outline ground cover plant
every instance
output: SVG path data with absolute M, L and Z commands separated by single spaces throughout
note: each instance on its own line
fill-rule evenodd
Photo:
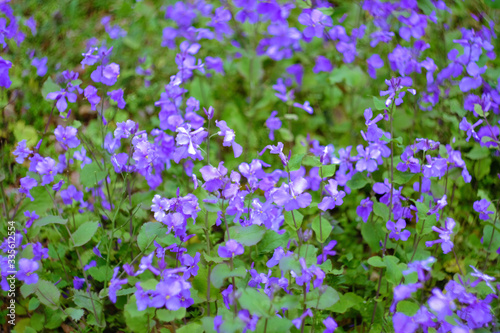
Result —
M 499 332 L 500 178 L 500 72 L 497 35 L 500 4 L 494 1 L 368 0 L 358 2 L 317 0 L 67 1 L 0 2 L 0 104 L 2 108 L 0 189 L 1 193 L 0 258 L 1 286 L 0 326 L 4 332 L 226 332 Z

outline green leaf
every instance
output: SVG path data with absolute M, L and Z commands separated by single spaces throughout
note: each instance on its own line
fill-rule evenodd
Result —
M 192 322 L 188 324 L 183 326 L 176 330 L 177 333 L 202 333 L 204 332 L 203 328 L 201 324 L 196 322 Z
M 165 234 L 168 229 L 162 223 L 158 222 L 147 222 L 142 225 L 137 238 L 137 243 L 140 250 L 145 252 L 147 246 L 154 247 L 153 240 L 161 235 L 165 235 Z
M 54 309 L 58 309 L 59 301 L 61 294 L 59 289 L 52 283 L 43 279 L 39 279 L 35 293 L 37 296 L 40 302 L 50 308 Z
M 157 309 L 151 307 L 146 309 L 147 310 L 139 311 L 137 307 L 135 294 L 129 298 L 128 303 L 124 307 L 123 313 L 127 327 L 127 330 L 134 332 L 146 332 L 150 331 L 151 326 L 156 322 L 153 320 L 155 311 Z
M 367 177 L 363 174 L 358 172 L 348 181 L 346 185 L 350 188 L 355 190 L 363 188 L 365 185 L 369 183 L 369 181 Z
M 307 155 L 303 158 L 302 163 L 302 165 L 306 166 L 315 167 L 321 167 L 322 165 L 321 161 L 320 160 L 317 156 L 313 155 Z
M 73 320 L 78 321 L 81 319 L 84 314 L 84 310 L 83 309 L 79 309 L 73 308 L 69 307 L 71 308 L 66 308 L 66 310 L 65 310 L 68 314 Z
M 325 218 L 321 218 L 321 224 L 320 221 L 320 217 L 319 215 L 313 220 L 312 224 L 312 228 L 315 232 L 316 238 L 320 243 L 324 243 L 328 238 L 333 228 L 329 221 Z
M 416 174 L 405 172 L 401 172 L 397 170 L 396 170 L 394 174 L 394 183 L 398 184 L 403 185 L 409 182 L 415 175 Z
M 299 120 L 299 117 L 295 114 L 286 114 L 282 117 L 287 120 L 291 120 L 295 121 Z
M 40 301 L 36 298 L 31 298 L 29 302 L 28 309 L 29 311 L 33 311 L 37 309 L 40 304 Z
M 322 172 L 323 178 L 332 177 L 335 173 L 336 169 L 336 165 L 334 164 L 329 164 L 331 165 L 326 165 L 322 166 Z
M 386 105 L 385 104 L 385 100 L 377 97 L 373 96 L 373 101 L 375 110 L 383 110 L 387 109 Z
M 474 160 L 480 160 L 486 158 L 490 156 L 490 152 L 488 148 L 483 146 L 478 145 L 474 145 L 474 146 L 472 149 L 467 155 L 468 158 Z
M 206 261 L 209 262 L 216 263 L 216 264 L 224 262 L 224 259 L 219 257 L 215 257 L 208 255 L 204 252 L 203 251 L 203 255 Z
M 299 169 L 302 163 L 303 157 L 304 159 L 305 154 L 293 154 L 288 163 L 289 172 L 290 171 L 294 171 Z
M 185 317 L 186 312 L 186 308 L 180 308 L 179 310 L 173 311 L 165 309 L 160 309 L 156 311 L 156 317 L 161 321 L 165 322 L 169 322 L 176 319 L 181 319 Z
M 35 292 L 37 288 L 37 284 L 25 284 L 25 283 L 20 287 L 20 291 L 23 297 L 26 298 Z
M 59 216 L 54 216 L 50 215 L 45 217 L 44 217 L 35 221 L 33 226 L 35 227 L 39 227 L 54 223 L 57 224 L 66 224 L 68 220 L 63 218 Z
M 370 257 L 367 262 L 368 262 L 369 265 L 376 267 L 386 267 L 386 263 L 384 262 L 380 256 L 372 256 L 374 257 Z
M 271 252 L 269 251 L 274 251 L 277 247 L 286 245 L 290 238 L 288 231 L 282 234 L 281 235 L 272 230 L 267 230 L 264 235 L 261 241 L 259 242 L 258 247 L 259 252 L 264 253 Z
M 382 218 L 383 221 L 385 222 L 389 221 L 389 214 L 390 212 L 388 207 L 384 204 L 379 202 L 375 202 L 373 206 L 373 210 L 374 214 Z
M 284 215 L 285 219 L 285 221 L 292 229 L 296 231 L 297 230 L 301 227 L 303 219 L 303 215 L 298 211 L 297 210 L 293 211 L 285 211 Z
M 266 229 L 257 225 L 245 226 L 237 225 L 229 228 L 229 233 L 232 239 L 233 239 L 245 246 L 252 246 L 258 243 L 263 237 L 266 231 Z
M 41 90 L 42 95 L 46 100 L 47 95 L 51 92 L 61 91 L 59 90 L 61 90 L 60 86 L 55 83 L 50 76 L 44 83 Z
M 246 275 L 246 271 L 244 267 L 238 267 L 231 271 L 228 265 L 223 263 L 217 265 L 213 268 L 211 273 L 210 280 L 215 288 L 220 289 L 223 285 L 225 279 L 229 277 L 243 277 Z
M 206 268 L 200 267 L 196 276 L 192 281 L 192 287 L 197 291 L 198 295 L 203 301 L 207 301 L 207 290 L 208 284 L 207 286 L 208 269 Z M 216 288 L 210 287 L 210 302 L 216 301 L 218 296 L 220 296 L 220 291 Z
M 400 312 L 408 316 L 414 316 L 417 312 L 419 310 L 419 306 L 418 304 L 411 301 L 405 300 L 401 301 L 397 304 L 397 312 Z
M 263 320 L 259 320 L 256 328 L 255 332 L 264 332 L 264 327 L 267 327 L 267 332 L 278 333 L 286 333 L 290 332 L 290 328 L 293 326 L 292 321 L 286 318 L 282 318 L 275 316 Z M 306 2 L 298 2 L 296 4 L 304 3 Z M 266 325 L 267 322 L 267 326 Z
M 479 117 L 483 118 L 484 116 L 484 112 L 481 105 L 479 104 L 475 104 L 474 106 L 474 110 L 479 116 Z
M 83 245 L 90 241 L 93 236 L 96 232 L 98 228 L 98 222 L 86 222 L 80 226 L 72 236 L 74 243 L 74 247 L 82 246 Z
M 340 297 L 339 301 L 332 306 L 328 310 L 339 313 L 344 313 L 350 308 L 354 307 L 363 303 L 364 299 L 358 295 L 354 293 L 350 292 L 352 293 L 347 293 L 343 295 L 339 295 Z
M 282 258 L 281 258 L 279 262 L 279 266 L 280 270 L 286 273 L 289 271 L 301 272 L 301 266 L 298 259 L 293 256 L 286 256 Z
M 83 168 L 80 173 L 80 181 L 83 186 L 90 188 L 97 186 L 97 183 L 105 178 L 107 174 L 106 170 L 101 170 L 97 164 L 97 162 L 93 162 L 89 164 L 86 164 Z
M 94 306 L 99 318 L 102 312 L 102 303 L 98 296 L 95 292 L 88 293 L 80 290 L 71 289 L 73 293 L 73 299 L 75 303 L 78 307 L 83 308 L 92 313 L 94 312 Z
M 271 309 L 271 302 L 269 298 L 265 293 L 259 292 L 254 288 L 246 288 L 242 293 L 238 300 L 242 307 L 250 311 L 250 313 L 259 315 L 259 317 L 269 317 L 269 312 Z
M 312 308 L 321 309 L 326 309 L 332 306 L 340 300 L 339 295 L 337 291 L 331 287 L 327 285 L 325 292 L 321 294 L 319 288 L 317 288 L 307 294 L 306 299 L 306 303 L 307 307 Z
M 385 262 L 387 268 L 386 275 L 387 281 L 388 281 L 395 285 L 395 286 L 399 284 L 403 276 L 402 273 L 402 266 L 405 266 L 403 265 L 398 265 L 399 259 L 393 256 L 385 256 L 384 259 L 384 264 Z

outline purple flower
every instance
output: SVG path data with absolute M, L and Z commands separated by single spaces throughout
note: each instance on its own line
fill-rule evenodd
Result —
M 77 137 L 77 129 L 73 127 L 69 126 L 65 127 L 58 125 L 54 132 L 56 139 L 60 144 L 61 142 L 62 147 L 66 149 L 71 148 L 75 148 L 79 146 L 80 145 L 80 141 Z
M 84 95 L 88 100 L 91 105 L 91 110 L 95 111 L 96 109 L 96 107 L 99 103 L 101 99 L 97 94 L 98 90 L 94 86 L 90 85 L 84 89 Z
M 368 74 L 374 79 L 376 79 L 376 69 L 383 67 L 384 63 L 383 61 L 378 54 L 374 54 L 367 59 L 368 69 Z
M 377 160 L 381 153 L 379 149 L 375 149 L 370 146 L 365 149 L 362 145 L 358 145 L 356 149 L 357 149 L 359 158 L 356 164 L 356 170 L 359 172 L 366 170 L 369 172 L 374 172 L 377 168 Z
M 470 275 L 479 278 L 471 285 L 474 286 L 481 281 L 484 281 L 488 287 L 490 287 L 494 294 L 496 292 L 495 287 L 494 289 L 490 282 L 495 280 L 495 278 L 487 275 L 481 272 L 471 265 L 469 265 L 474 271 L 475 272 Z
M 273 199 L 276 204 L 280 206 L 284 206 L 286 211 L 291 211 L 296 209 L 308 207 L 312 201 L 311 194 L 304 192 L 308 186 L 307 180 L 302 177 L 298 177 L 292 181 L 289 185 L 283 184 L 280 188 L 275 191 L 273 195 Z
M 274 132 L 275 130 L 279 130 L 281 128 L 282 124 L 281 120 L 275 116 L 279 113 L 276 111 L 272 111 L 270 117 L 266 120 L 265 124 L 267 128 L 268 127 L 270 131 L 269 134 L 269 139 L 272 141 L 274 141 Z
M 220 333 L 220 327 L 223 323 L 223 319 L 221 315 L 219 315 L 214 317 L 214 330 L 218 333 Z
M 445 228 L 439 228 L 433 225 L 432 230 L 439 234 L 440 239 L 432 241 L 428 241 L 425 243 L 427 247 L 431 247 L 435 244 L 440 243 L 444 254 L 449 253 L 452 249 L 454 245 L 450 238 L 453 233 L 453 229 L 456 225 L 455 221 L 451 218 L 447 218 L 445 222 Z
M 87 265 L 85 265 L 83 269 L 85 270 L 83 271 L 86 271 L 91 268 L 94 267 L 96 267 L 96 263 L 97 264 L 95 260 L 90 261 Z
M 225 246 L 220 246 L 218 250 L 218 253 L 221 258 L 231 258 L 235 256 L 236 255 L 240 255 L 244 253 L 244 249 L 242 245 L 236 241 L 232 239 L 227 241 Z
M 216 125 L 220 130 L 217 134 L 224 137 L 223 144 L 224 147 L 227 147 L 232 146 L 234 154 L 235 159 L 236 158 L 240 156 L 242 152 L 242 146 L 235 142 L 235 134 L 233 130 L 227 126 L 226 122 L 222 120 L 223 121 L 217 121 L 216 119 Z
M 473 207 L 476 212 L 480 213 L 479 218 L 482 220 L 487 220 L 491 217 L 488 216 L 493 213 L 493 211 L 489 211 L 487 210 L 491 203 L 486 199 L 482 199 L 475 202 L 474 201 Z
M 322 13 L 320 10 L 316 9 L 310 10 L 306 9 L 298 16 L 298 21 L 303 25 L 307 26 L 303 32 L 304 36 L 309 39 L 315 37 L 322 38 L 323 36 L 324 27 L 332 27 L 332 19 L 328 16 Z
M 110 299 L 113 303 L 116 303 L 116 292 L 122 288 L 121 286 L 128 283 L 128 279 L 118 279 L 117 276 L 119 271 L 119 267 L 115 267 L 114 269 L 114 273 L 109 285 L 109 290 L 108 294 Z
M 317 257 L 317 264 L 320 265 L 327 260 L 327 256 L 333 256 L 337 254 L 337 252 L 332 249 L 336 246 L 337 242 L 336 240 L 333 240 L 329 242 L 328 245 L 323 248 L 322 254 Z
M 29 212 L 30 211 L 25 211 L 24 214 L 24 216 L 28 218 L 28 220 L 26 223 L 26 228 L 30 228 L 35 220 L 40 218 L 40 216 L 36 214 L 36 212 L 35 211 Z
M 337 206 L 344 204 L 342 198 L 346 195 L 344 191 L 337 191 L 338 182 L 332 179 L 329 179 L 328 183 L 325 187 L 325 189 L 329 195 L 324 197 L 322 201 L 318 204 L 318 208 L 324 211 L 329 209 L 333 209 Z
M 264 152 L 268 149 L 269 149 L 271 154 L 278 154 L 284 166 L 285 166 L 288 164 L 288 160 L 286 156 L 284 155 L 283 150 L 284 144 L 281 142 L 277 142 L 279 143 L 275 146 L 271 145 L 267 145 L 259 154 L 259 155 L 263 155 Z
M 117 104 L 118 108 L 122 109 L 125 107 L 126 103 L 123 97 L 124 94 L 123 89 L 117 89 L 119 90 L 114 90 L 107 93 L 107 94 L 113 101 L 117 102 Z
M 211 57 L 209 56 L 205 58 L 205 63 L 207 70 L 213 69 L 214 71 L 224 75 L 224 70 L 223 66 L 224 64 L 221 58 L 215 57 Z
M 45 58 L 33 58 L 31 64 L 33 66 L 37 68 L 37 75 L 41 77 L 42 77 L 46 74 L 47 70 L 47 57 L 43 57 Z
M 403 98 L 405 95 L 404 87 L 409 87 L 412 83 L 412 79 L 408 77 L 399 77 L 395 78 L 392 78 L 389 80 L 386 79 L 385 82 L 389 88 L 388 90 L 380 92 L 380 96 L 384 96 L 389 95 L 385 103 L 386 107 L 389 107 L 394 99 L 396 97 L 395 104 L 397 106 L 403 103 Z M 414 95 L 415 95 L 416 91 L 410 88 L 405 89 Z
M 115 84 L 120 73 L 120 67 L 117 63 L 112 63 L 105 66 L 99 66 L 93 71 L 91 75 L 91 79 L 96 83 L 100 82 L 106 85 L 111 86 Z
M 270 268 L 276 266 L 282 258 L 286 256 L 286 254 L 283 248 L 281 246 L 275 249 L 272 257 L 266 264 L 267 267 Z
M 221 292 L 224 304 L 228 310 L 229 308 L 230 310 L 230 305 L 234 304 L 234 300 L 232 296 L 233 292 L 233 286 L 231 283 L 225 290 Z
M 444 320 L 446 316 L 450 316 L 453 315 L 453 311 L 456 307 L 452 297 L 450 297 L 450 292 L 445 295 L 438 288 L 434 288 L 432 291 L 433 296 L 430 297 L 428 301 L 429 308 L 434 312 L 439 320 Z
M 300 64 L 296 64 L 292 65 L 287 68 L 287 72 L 295 77 L 295 80 L 298 86 L 302 86 L 302 80 L 304 72 L 303 66 Z
M 313 317 L 313 313 L 312 313 L 311 309 L 307 309 L 301 316 L 293 320 L 292 321 L 293 325 L 298 329 L 300 329 L 301 325 L 302 325 L 302 321 L 308 316 L 309 317 Z
M 29 19 L 24 22 L 25 26 L 29 28 L 31 31 L 33 36 L 35 36 L 37 33 L 37 27 L 36 29 L 37 22 L 33 19 L 35 18 L 31 17 Z
M 437 218 L 438 221 L 440 217 L 438 211 L 443 209 L 447 204 L 447 196 L 446 194 L 440 199 L 438 199 L 436 205 L 429 210 L 427 214 L 428 215 L 436 214 Z
M 224 167 L 224 163 L 222 160 L 216 168 L 210 165 L 205 166 L 200 169 L 200 171 L 205 182 L 203 186 L 208 192 L 213 192 L 219 190 L 223 187 L 225 182 L 224 178 L 227 173 L 227 168 Z
M 316 59 L 316 61 L 313 71 L 316 74 L 322 72 L 331 72 L 333 68 L 333 66 L 330 61 L 330 60 L 323 56 L 318 56 Z
M 412 333 L 416 332 L 419 327 L 419 324 L 415 322 L 413 318 L 406 315 L 398 312 L 394 314 L 393 319 L 393 325 L 395 333 Z
M 177 134 L 176 139 L 177 148 L 173 154 L 173 159 L 177 164 L 181 159 L 189 157 L 196 159 L 203 160 L 203 157 L 200 152 L 199 149 L 200 144 L 202 143 L 208 134 L 205 130 L 201 127 L 190 132 L 191 128 L 188 124 L 187 127 L 178 127 L 176 130 Z
M 16 148 L 13 153 L 16 157 L 16 159 L 15 159 L 18 164 L 20 164 L 24 163 L 24 161 L 32 152 L 31 150 L 27 148 L 26 143 L 28 142 L 25 140 L 23 140 L 19 142 Z
M 386 224 L 387 229 L 392 232 L 389 235 L 390 238 L 396 240 L 400 240 L 406 241 L 410 236 L 411 234 L 409 230 L 400 231 L 406 227 L 406 223 L 404 219 L 400 219 L 395 223 L 392 221 L 388 221 Z
M 336 329 L 338 326 L 334 319 L 330 317 L 327 317 L 323 322 L 326 328 L 323 332 L 324 333 L 333 333 Z
M 12 66 L 11 62 L 0 57 L 0 86 L 5 88 L 9 88 L 11 85 L 11 81 L 9 75 L 9 70 Z
M 45 185 L 53 181 L 54 179 L 54 175 L 57 174 L 56 164 L 54 160 L 50 157 L 46 157 L 36 164 L 36 171 L 41 175 L 43 176 L 41 186 Z
M 32 200 L 30 201 L 34 201 L 34 198 L 31 196 L 30 191 L 30 190 L 38 185 L 37 181 L 29 176 L 27 176 L 20 179 L 20 181 L 21 187 L 20 185 L 19 193 L 23 193 L 24 194 Z
M 399 285 L 394 288 L 394 294 L 393 303 L 391 304 L 390 311 L 393 312 L 396 310 L 397 303 L 400 301 L 410 298 L 412 294 L 422 287 L 422 283 L 413 283 L 415 284 L 403 285 Z
M 153 297 L 151 301 L 151 306 L 158 308 L 165 306 L 169 310 L 174 311 L 178 310 L 182 306 L 181 302 L 184 297 L 182 293 L 184 289 L 189 289 L 190 284 L 182 279 L 178 278 L 174 276 L 167 278 L 159 283 L 153 293 Z
M 404 271 L 403 270 L 403 275 L 407 275 L 413 272 L 417 272 L 418 277 L 419 281 L 423 282 L 427 280 L 425 273 L 425 271 L 431 271 L 431 269 L 430 265 L 431 265 L 437 260 L 432 256 L 422 261 L 414 261 L 408 264 L 408 269 Z
M 46 98 L 52 100 L 56 100 L 56 106 L 59 111 L 60 112 L 64 112 L 67 108 L 68 105 L 66 99 L 70 102 L 72 103 L 76 102 L 77 98 L 77 94 L 70 92 L 68 92 L 64 89 L 59 90 L 61 91 L 55 92 L 51 92 L 47 94 Z
M 92 160 L 88 157 L 86 155 L 86 151 L 85 147 L 81 147 L 80 151 L 75 151 L 73 155 L 74 159 L 75 159 L 82 162 L 81 164 L 81 168 L 82 170 L 84 166 L 92 163 Z
M 214 114 L 214 109 L 211 105 L 208 109 L 204 108 L 203 109 L 206 115 L 208 120 L 211 120 L 213 118 Z
M 245 309 L 238 311 L 238 318 L 241 320 L 245 323 L 245 327 L 242 332 L 242 333 L 246 333 L 247 330 L 254 331 L 255 331 L 257 324 L 260 318 L 256 315 L 251 316 L 249 311 Z
M 19 270 L 17 271 L 16 278 L 20 280 L 25 282 L 26 284 L 30 284 L 37 283 L 38 281 L 38 275 L 34 272 L 39 269 L 39 264 L 35 261 L 29 259 L 23 258 L 22 257 L 19 261 Z
M 370 199 L 369 197 L 366 198 L 361 200 L 360 205 L 357 207 L 356 212 L 363 220 L 366 223 L 370 214 L 372 211 L 373 207 L 373 203 Z
M 303 105 L 299 103 L 294 103 L 293 106 L 299 108 L 303 109 L 305 111 L 310 114 L 313 114 L 313 109 L 310 105 L 309 101 L 306 101 Z
M 74 276 L 73 285 L 76 290 L 78 290 L 82 288 L 85 282 L 85 279 L 83 278 L 79 278 L 78 276 Z
M 467 72 L 471 77 L 466 76 L 462 78 L 460 82 L 459 87 L 462 92 L 466 92 L 470 90 L 479 88 L 484 80 L 480 76 L 486 71 L 487 65 L 480 68 L 478 66 L 475 62 L 470 62 L 467 66 Z
M 468 142 L 471 137 L 472 136 L 475 140 L 480 141 L 480 139 L 474 129 L 476 127 L 482 123 L 484 121 L 481 119 L 477 121 L 477 122 L 472 125 L 467 121 L 466 117 L 463 117 L 462 121 L 460 122 L 459 129 L 463 131 L 466 131 L 467 136 L 466 141 Z
M 117 123 L 117 128 L 114 132 L 115 139 L 120 139 L 124 138 L 126 139 L 137 132 L 138 128 L 138 124 L 133 121 L 129 119 L 126 121 Z

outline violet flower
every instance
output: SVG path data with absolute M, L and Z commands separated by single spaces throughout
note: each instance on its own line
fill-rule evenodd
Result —
M 494 213 L 493 211 L 489 211 L 488 209 L 491 204 L 487 199 L 482 199 L 475 202 L 474 201 L 473 207 L 475 211 L 479 213 L 479 218 L 482 220 L 489 220 L 490 216 L 488 216 Z
M 444 254 L 449 253 L 452 249 L 454 245 L 450 238 L 453 233 L 453 229 L 456 225 L 455 221 L 451 218 L 447 218 L 445 222 L 445 228 L 439 228 L 433 225 L 432 230 L 439 234 L 440 239 L 432 241 L 428 241 L 425 243 L 427 247 L 431 247 L 435 244 L 441 243 L 441 246 Z
M 218 249 L 218 253 L 221 258 L 231 258 L 237 255 L 240 255 L 244 253 L 244 249 L 242 245 L 236 241 L 232 239 L 227 241 L 225 246 L 220 246 Z
M 411 234 L 410 231 L 406 230 L 402 231 L 406 226 L 406 223 L 404 219 L 400 219 L 395 223 L 392 221 L 388 221 L 386 224 L 386 228 L 390 231 L 389 238 L 396 240 L 397 240 L 407 241 Z
M 116 303 L 116 292 L 121 289 L 123 285 L 128 283 L 128 279 L 119 279 L 117 278 L 119 270 L 119 267 L 115 267 L 113 276 L 109 284 L 109 289 L 108 293 L 109 297 L 112 302 L 112 303 Z
M 17 271 L 16 278 L 20 280 L 25 282 L 26 284 L 30 284 L 37 283 L 38 281 L 38 275 L 34 272 L 39 269 L 39 265 L 36 261 L 30 260 L 32 259 L 21 258 L 19 261 L 19 270 Z

